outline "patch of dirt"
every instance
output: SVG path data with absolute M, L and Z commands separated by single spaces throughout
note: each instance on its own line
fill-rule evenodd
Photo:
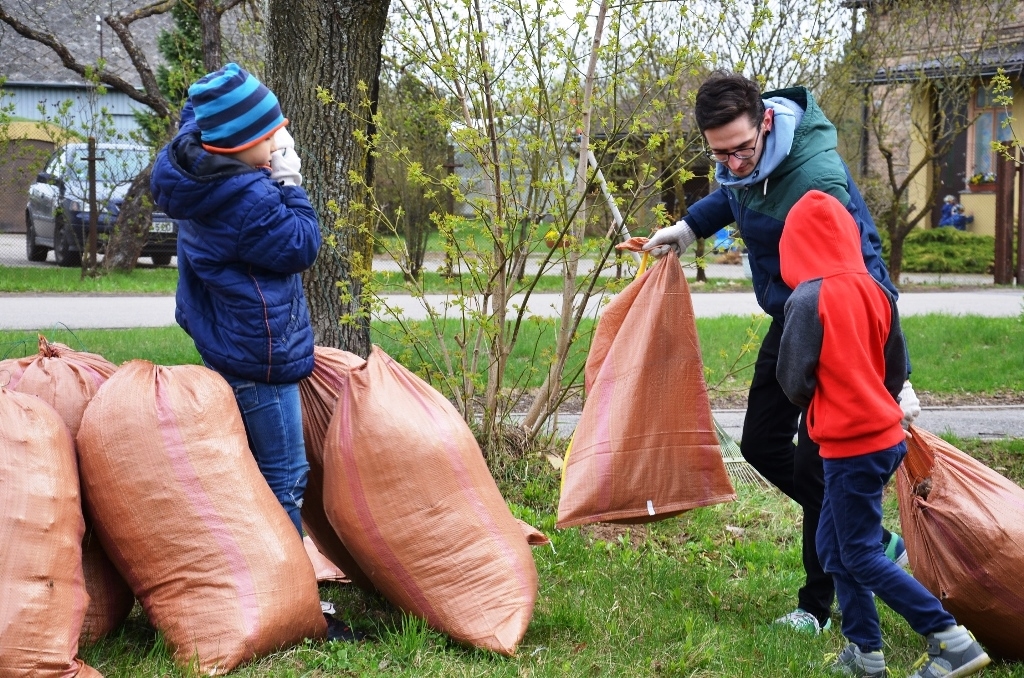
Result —
M 579 527 L 580 532 L 585 536 L 593 540 L 601 540 L 606 542 L 617 543 L 621 537 L 628 534 L 631 547 L 637 548 L 647 539 L 648 527 L 643 524 L 633 524 L 627 525 L 621 524 L 597 523 Z
M 1004 391 L 991 394 L 957 393 L 942 393 L 938 394 L 925 391 L 919 391 L 915 389 L 922 406 L 931 407 L 985 406 L 1001 406 L 1024 405 L 1024 392 L 1010 391 Z

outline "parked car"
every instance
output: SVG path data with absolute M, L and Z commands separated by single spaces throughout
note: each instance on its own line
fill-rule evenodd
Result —
M 53 249 L 57 265 L 66 267 L 80 265 L 82 252 L 88 248 L 90 214 L 88 172 L 88 144 L 72 143 L 63 146 L 54 153 L 29 189 L 29 198 L 26 210 L 26 251 L 28 260 L 38 262 L 45 261 L 49 250 Z M 147 167 L 151 158 L 151 150 L 141 144 L 97 144 L 96 161 L 97 249 L 101 253 L 115 222 L 121 204 L 133 179 Z M 149 231 L 141 254 L 151 258 L 154 265 L 167 265 L 176 251 L 177 227 L 173 220 L 163 213 L 153 212 Z

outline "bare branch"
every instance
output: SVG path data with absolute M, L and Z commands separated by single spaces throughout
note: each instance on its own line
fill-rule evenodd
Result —
M 126 43 L 124 37 L 115 24 L 124 20 L 116 17 L 107 17 L 106 21 L 116 32 L 127 50 L 146 88 L 141 92 L 132 84 L 110 72 L 100 70 L 94 73 L 100 83 L 126 95 L 132 99 L 148 106 L 162 116 L 168 116 L 170 112 L 168 104 L 156 85 L 156 81 L 147 65 L 145 71 L 139 68 L 132 50 L 139 51 L 133 40 Z M 60 39 L 52 33 L 36 30 L 9 13 L 4 5 L 0 3 L 0 19 L 23 37 L 48 47 L 57 55 L 64 67 L 85 78 L 93 69 L 92 65 L 81 62 L 71 53 Z M 165 4 L 172 6 L 178 0 L 165 0 Z M 144 55 L 141 62 L 145 65 Z

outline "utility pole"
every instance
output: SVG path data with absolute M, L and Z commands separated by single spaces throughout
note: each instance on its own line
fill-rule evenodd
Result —
M 96 196 L 96 140 L 94 136 L 89 136 L 88 141 L 87 172 L 89 211 L 89 228 L 87 252 L 87 256 L 82 258 L 82 276 L 83 280 L 87 275 L 95 275 L 97 254 L 96 250 L 97 240 L 98 214 Z

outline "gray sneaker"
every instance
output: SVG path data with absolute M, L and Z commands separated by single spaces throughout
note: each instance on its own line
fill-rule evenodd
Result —
M 946 631 L 929 634 L 926 638 L 928 645 L 927 651 L 912 668 L 916 671 L 908 678 L 960 678 L 974 674 L 990 663 L 990 658 L 971 633 L 962 626 L 956 626 Z
M 878 651 L 863 653 L 857 645 L 850 642 L 838 656 L 836 660 L 830 667 L 831 672 L 839 675 L 852 676 L 856 678 L 885 678 L 887 672 L 883 653 Z

